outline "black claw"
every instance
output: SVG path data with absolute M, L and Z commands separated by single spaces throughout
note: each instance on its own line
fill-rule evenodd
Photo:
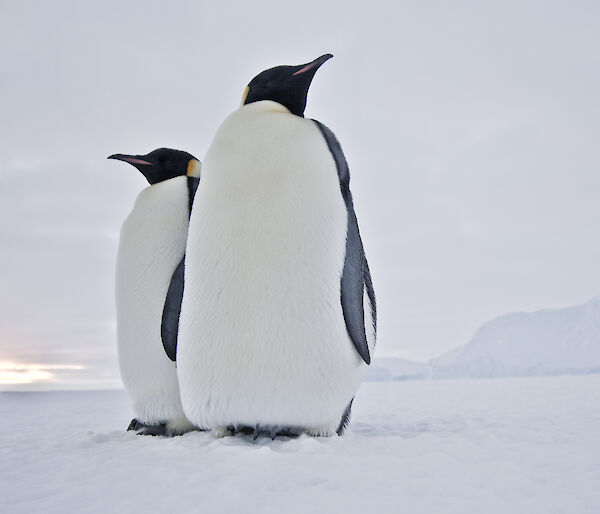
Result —
M 134 419 L 132 419 L 126 431 L 137 430 L 143 426 L 135 417 Z

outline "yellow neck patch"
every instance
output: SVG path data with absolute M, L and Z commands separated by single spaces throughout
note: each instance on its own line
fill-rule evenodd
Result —
M 186 176 L 190 177 L 200 178 L 201 162 L 195 159 L 190 159 L 188 163 Z
M 244 105 L 245 102 L 249 93 L 249 86 L 247 86 L 244 91 L 242 98 L 241 105 Z

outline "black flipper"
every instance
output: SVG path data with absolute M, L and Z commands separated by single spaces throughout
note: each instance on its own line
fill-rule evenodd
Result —
M 371 306 L 370 321 L 376 331 L 376 306 L 374 289 L 358 226 L 349 185 L 350 177 L 348 165 L 339 142 L 331 130 L 318 121 L 313 120 L 320 130 L 336 163 L 341 192 L 347 209 L 348 219 L 345 261 L 341 279 L 341 301 L 344 318 L 349 336 L 359 354 L 366 364 L 370 364 L 371 359 L 367 342 L 365 327 L 364 296 L 365 287 Z
M 176 268 L 172 276 L 163 308 L 161 327 L 161 337 L 164 349 L 167 355 L 172 361 L 176 361 L 176 355 L 179 320 L 183 296 L 184 284 L 184 275 L 185 255 Z
M 167 355 L 172 361 L 176 362 L 176 354 L 180 314 L 183 296 L 184 280 L 185 254 L 176 268 L 171 278 L 163 309 L 161 325 L 161 337 L 164 349 Z M 191 217 L 192 204 L 199 182 L 199 178 L 187 177 L 189 214 Z

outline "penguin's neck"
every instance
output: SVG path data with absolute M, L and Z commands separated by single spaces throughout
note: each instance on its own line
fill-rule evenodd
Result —
M 241 111 L 249 113 L 256 114 L 268 112 L 279 112 L 288 114 L 292 115 L 289 109 L 283 105 L 277 102 L 270 100 L 260 100 L 262 101 L 255 102 L 248 104 L 240 106 L 237 112 Z
M 188 190 L 186 175 L 182 175 L 153 184 L 148 186 L 141 191 L 136 199 L 134 208 L 139 209 L 148 209 L 150 214 L 154 215 L 155 205 L 167 204 L 174 201 L 180 202 L 179 199 L 184 197 L 184 193 Z
M 322 138 L 313 122 L 290 113 L 287 108 L 273 101 L 262 101 L 242 106 L 227 117 L 217 132 L 204 160 L 202 182 L 202 188 L 227 190 L 229 194 L 239 197 L 240 201 L 260 194 L 267 195 L 274 194 L 278 186 L 292 188 L 301 186 L 304 179 L 305 169 L 312 166 L 311 151 L 317 140 L 317 145 L 323 145 Z

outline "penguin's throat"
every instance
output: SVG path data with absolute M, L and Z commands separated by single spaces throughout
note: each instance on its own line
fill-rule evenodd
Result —
M 239 109 L 245 109 L 251 112 L 277 112 L 291 114 L 290 110 L 288 108 L 281 104 L 272 100 L 260 100 L 260 101 L 249 103 L 251 104 L 242 105 Z

